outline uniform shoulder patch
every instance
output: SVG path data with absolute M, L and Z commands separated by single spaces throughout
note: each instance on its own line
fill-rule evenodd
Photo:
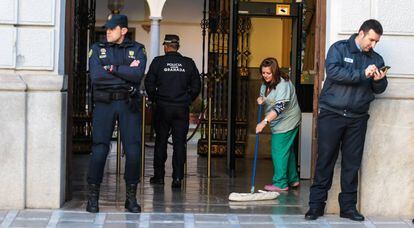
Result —
M 91 57 L 93 53 L 93 49 L 90 49 L 88 53 L 88 58 L 90 58 Z
M 142 50 L 143 54 L 147 55 L 145 47 L 143 47 Z

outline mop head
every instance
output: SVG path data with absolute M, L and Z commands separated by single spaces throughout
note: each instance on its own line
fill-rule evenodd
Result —
M 271 200 L 275 199 L 280 195 L 278 192 L 274 192 L 266 191 L 259 190 L 258 193 L 231 193 L 229 196 L 229 200 L 232 201 L 254 201 L 267 200 Z

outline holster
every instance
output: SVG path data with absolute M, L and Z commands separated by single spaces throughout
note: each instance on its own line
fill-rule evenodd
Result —
M 129 96 L 128 103 L 130 109 L 133 113 L 137 113 L 141 111 L 141 104 L 142 100 L 140 95 L 137 95 L 133 96 Z

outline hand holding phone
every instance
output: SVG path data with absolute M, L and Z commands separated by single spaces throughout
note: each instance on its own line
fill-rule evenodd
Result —
M 389 66 L 384 66 L 380 68 L 381 71 L 385 73 L 392 67 Z
M 388 70 L 388 69 L 392 68 L 389 66 L 384 66 L 382 67 L 374 73 L 373 78 L 374 81 L 378 81 L 384 78 L 385 77 Z

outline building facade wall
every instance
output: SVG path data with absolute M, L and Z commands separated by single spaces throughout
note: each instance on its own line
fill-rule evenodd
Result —
M 64 64 L 64 12 L 65 1 L 45 0 L 1 0 L 0 5 L 0 31 L 3 38 L 0 47 L 0 102 L 1 106 L 0 119 L 2 123 L 0 145 L 0 208 L 59 208 L 64 200 L 64 184 L 65 172 L 64 157 L 65 153 L 66 101 L 66 93 L 62 92 Z
M 363 21 L 372 18 L 379 20 L 383 25 L 384 33 L 375 50 L 383 56 L 386 64 L 392 67 L 388 74 L 388 87 L 385 93 L 377 96 L 375 101 L 371 105 L 363 159 L 360 174 L 359 207 L 362 213 L 371 216 L 379 215 L 386 216 L 412 216 L 414 212 L 414 170 L 414 123 L 414 70 L 412 66 L 414 62 L 414 57 L 411 53 L 414 49 L 414 25 L 406 22 L 413 21 L 414 3 L 410 0 L 393 1 L 385 0 L 335 0 L 327 2 L 326 51 L 336 40 L 347 39 L 351 34 L 356 33 Z M 328 212 L 339 212 L 337 195 L 340 191 L 340 159 L 338 159 L 334 177 L 334 183 L 329 195 Z

